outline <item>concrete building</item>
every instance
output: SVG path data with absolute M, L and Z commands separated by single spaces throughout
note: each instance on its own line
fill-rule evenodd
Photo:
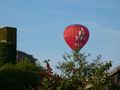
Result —
M 33 63 L 34 63 L 38 60 L 37 59 L 33 57 L 33 56 L 22 51 L 17 50 L 17 53 L 16 58 L 17 62 L 18 62 L 22 61 L 27 60 Z
M 120 90 L 120 65 L 118 66 L 111 71 L 111 75 L 113 82 L 113 88 L 116 90 Z
M 1 28 L 0 29 L 0 63 L 9 63 L 7 62 L 15 63 L 16 61 L 16 49 L 17 43 L 16 45 L 17 39 L 17 29 L 13 27 L 3 27 Z

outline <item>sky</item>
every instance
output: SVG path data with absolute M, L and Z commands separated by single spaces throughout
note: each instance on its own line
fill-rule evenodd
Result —
M 15 27 L 17 28 L 17 49 L 25 52 L 32 55 L 36 58 L 41 62 L 45 59 L 51 59 L 50 63 L 54 69 L 57 64 L 57 62 L 62 62 L 63 60 L 62 55 L 66 52 L 70 54 L 72 50 L 70 49 L 64 40 L 63 33 L 65 28 L 70 25 L 75 24 L 81 24 L 85 26 L 89 29 L 90 35 L 90 37 L 86 45 L 82 48 L 80 52 L 88 54 L 89 53 L 91 54 L 90 58 L 92 59 L 96 57 L 98 55 L 102 55 L 102 60 L 105 61 L 109 60 L 113 61 L 113 67 L 120 65 L 120 0 L 0 0 L 0 27 L 6 26 Z

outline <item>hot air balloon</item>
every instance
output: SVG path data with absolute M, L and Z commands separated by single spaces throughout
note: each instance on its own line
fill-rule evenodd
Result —
M 64 33 L 64 39 L 68 45 L 73 51 L 78 52 L 79 52 L 80 49 L 85 45 L 89 38 L 89 33 L 88 29 L 84 26 L 79 24 L 75 24 L 73 25 L 69 25 L 69 26 L 65 28 Z

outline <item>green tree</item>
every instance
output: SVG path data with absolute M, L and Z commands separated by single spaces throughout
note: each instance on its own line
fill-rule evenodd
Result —
M 41 78 L 42 76 L 41 84 L 39 88 L 41 90 L 57 90 L 57 86 L 59 86 L 60 79 L 59 75 L 55 74 L 53 74 L 52 69 L 49 63 L 50 60 L 48 59 L 49 60 L 44 60 L 45 65 L 46 63 L 46 67 L 44 67 L 43 71 L 40 71 L 39 74 Z
M 86 55 L 82 53 L 76 53 L 72 52 L 74 53 L 70 54 L 65 53 L 64 57 L 65 61 L 61 63 L 60 62 L 58 66 L 56 67 L 62 71 L 61 76 L 63 79 L 61 82 L 60 87 L 59 85 L 59 90 L 85 90 L 83 89 L 88 90 L 86 89 L 95 90 L 104 90 L 109 89 L 107 88 L 111 86 L 111 79 L 108 77 L 110 76 L 109 71 L 110 67 L 112 66 L 111 61 L 107 61 L 103 62 L 101 60 L 101 55 L 97 56 L 98 57 L 91 62 L 91 63 L 87 61 L 87 57 L 91 55 Z
M 32 88 L 38 87 L 40 82 L 40 76 L 38 75 L 38 71 L 41 69 L 35 64 L 33 64 L 27 61 L 22 61 L 24 62 L 20 62 L 16 64 L 12 64 L 8 63 L 10 64 L 5 64 L 0 67 L 0 90 L 32 90 Z

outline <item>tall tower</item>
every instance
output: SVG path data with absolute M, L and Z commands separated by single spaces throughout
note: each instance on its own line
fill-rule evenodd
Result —
M 17 35 L 17 29 L 13 27 L 3 27 L 1 28 L 0 29 L 0 63 L 15 63 L 16 61 L 16 48 L 17 44 L 16 46 L 17 37 L 16 39 Z

